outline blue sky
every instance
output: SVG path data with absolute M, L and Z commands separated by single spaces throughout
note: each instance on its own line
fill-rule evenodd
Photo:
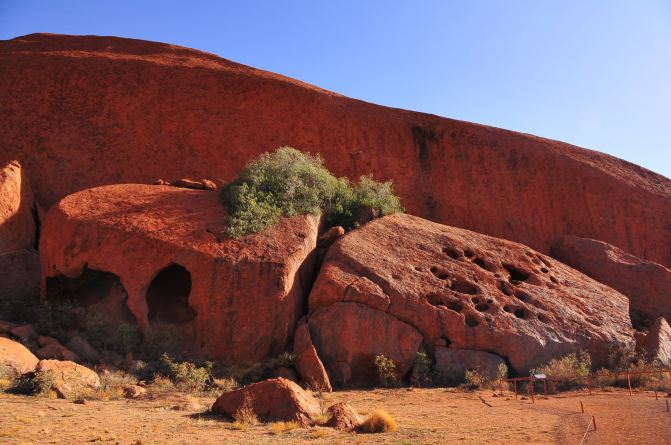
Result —
M 167 42 L 208 51 L 238 62 L 280 73 L 350 96 L 379 104 L 422 111 L 539 135 L 606 152 L 671 177 L 671 0 L 620 1 L 616 0 L 503 0 L 383 1 L 379 0 L 245 1 L 60 1 L 0 0 L 0 40 L 35 32 L 112 35 Z

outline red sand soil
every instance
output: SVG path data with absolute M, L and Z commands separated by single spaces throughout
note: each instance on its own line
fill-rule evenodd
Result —
M 231 430 L 231 423 L 204 413 L 215 398 L 196 398 L 183 396 L 151 401 L 128 401 L 88 402 L 85 406 L 66 401 L 0 394 L 0 443 L 41 443 L 64 444 L 81 443 L 116 444 L 194 443 L 207 444 L 233 443 L 240 444 L 303 444 L 350 444 L 354 443 L 433 444 L 457 443 L 472 444 L 579 444 L 593 414 L 596 418 L 598 430 L 587 433 L 584 444 L 667 444 L 671 435 L 671 413 L 666 412 L 665 398 L 655 399 L 653 393 L 636 393 L 630 397 L 625 390 L 589 396 L 583 392 L 568 393 L 531 404 L 530 400 L 515 400 L 511 397 L 493 398 L 491 392 L 464 393 L 441 389 L 395 389 L 391 390 L 343 391 L 324 395 L 327 406 L 338 401 L 348 401 L 363 415 L 379 407 L 387 410 L 399 424 L 397 432 L 380 434 L 357 434 L 341 432 L 322 427 L 297 429 L 278 435 L 271 434 L 271 425 L 262 424 L 242 430 Z M 580 414 L 580 400 L 585 404 L 586 414 Z

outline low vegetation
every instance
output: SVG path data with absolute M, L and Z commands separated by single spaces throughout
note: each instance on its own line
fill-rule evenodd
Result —
M 382 386 L 389 387 L 396 386 L 398 379 L 396 372 L 396 366 L 394 362 L 389 358 L 382 354 L 378 354 L 374 359 L 374 363 L 377 369 L 379 380 Z
M 392 432 L 397 430 L 398 426 L 395 420 L 384 410 L 375 410 L 367 416 L 359 427 L 359 431 L 363 433 L 377 433 Z
M 336 178 L 324 166 L 320 156 L 301 152 L 291 147 L 282 147 L 272 153 L 265 153 L 245 167 L 237 178 L 222 189 L 221 198 L 230 215 L 226 231 L 229 236 L 234 237 L 260 232 L 277 223 L 282 216 L 294 216 L 304 214 L 316 215 L 325 213 L 328 225 L 340 225 L 348 229 L 356 227 L 358 214 L 362 209 L 368 208 L 383 214 L 389 214 L 403 211 L 399 198 L 394 195 L 391 182 L 376 182 L 369 176 L 362 176 L 357 184 L 352 184 L 345 178 Z

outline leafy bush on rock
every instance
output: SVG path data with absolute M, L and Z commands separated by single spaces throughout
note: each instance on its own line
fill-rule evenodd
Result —
M 324 166 L 320 156 L 301 152 L 291 147 L 282 147 L 271 153 L 264 153 L 259 158 L 248 163 L 237 179 L 223 187 L 221 194 L 222 201 L 229 211 L 227 234 L 232 237 L 239 237 L 247 234 L 260 232 L 277 223 L 282 216 L 289 217 L 304 214 L 317 214 L 325 213 L 329 225 L 341 225 L 346 228 L 354 228 L 357 223 L 357 213 L 362 208 L 372 208 L 384 215 L 403 211 L 399 198 L 394 195 L 391 182 L 376 182 L 370 177 L 361 177 L 358 184 L 353 185 L 345 178 L 336 178 Z

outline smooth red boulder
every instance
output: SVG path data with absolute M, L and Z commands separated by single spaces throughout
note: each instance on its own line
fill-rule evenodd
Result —
M 610 348 L 625 350 L 634 348 L 627 297 L 557 261 L 520 244 L 432 222 L 411 215 L 397 214 L 377 219 L 345 235 L 330 248 L 310 294 L 308 321 L 313 342 L 332 380 L 347 365 L 351 368 L 352 380 L 366 367 L 355 362 L 360 351 L 366 351 L 365 363 L 368 367 L 374 354 L 381 352 L 397 361 L 401 357 L 401 372 L 408 369 L 414 353 L 420 345 L 435 356 L 435 344 L 446 344 L 451 348 L 486 351 L 508 359 L 514 370 L 523 374 L 553 358 L 584 349 L 590 353 L 595 366 L 605 366 Z M 400 350 L 405 351 L 395 357 L 387 355 Z M 389 330 L 389 325 L 398 325 L 398 329 Z
M 0 254 L 28 248 L 35 248 L 37 228 L 36 224 L 37 212 L 34 196 L 24 170 L 18 161 L 11 161 L 3 163 L 3 149 L 0 149 Z M 0 285 L 1 290 L 5 285 Z
M 312 424 L 320 414 L 320 406 L 318 401 L 295 383 L 286 379 L 278 378 L 266 380 L 246 386 L 242 388 L 222 394 L 215 402 L 212 407 L 212 411 L 233 418 L 242 407 L 250 407 L 260 419 L 266 421 L 295 421 L 304 426 Z
M 23 345 L 12 340 L 0 336 L 0 367 L 9 369 L 18 374 L 22 374 L 34 371 L 39 361 L 31 351 Z
M 313 344 L 311 338 L 307 322 L 300 323 L 295 333 L 294 338 L 293 352 L 295 356 L 295 366 L 299 375 L 309 388 L 319 391 L 332 392 L 332 387 L 329 378 Z
M 546 254 L 557 236 L 572 234 L 603 240 L 638 256 L 671 266 L 671 181 L 663 176 L 605 154 L 526 134 L 410 111 L 380 106 L 342 96 L 290 78 L 235 63 L 207 53 L 168 44 L 110 37 L 33 34 L 0 42 L 0 159 L 21 159 L 30 175 L 38 200 L 48 206 L 74 191 L 112 183 L 153 183 L 156 178 L 211 178 L 220 183 L 232 180 L 248 160 L 285 145 L 322 155 L 328 168 L 340 176 L 356 177 L 373 172 L 377 179 L 392 179 L 407 211 L 434 221 L 520 242 Z
M 43 298 L 47 300 L 73 300 L 79 305 L 113 320 L 136 324 L 145 336 L 155 332 L 167 332 L 189 352 L 228 363 L 260 361 L 285 351 L 299 319 L 305 311 L 305 300 L 313 273 L 318 224 L 317 216 L 306 216 L 284 219 L 264 233 L 233 239 L 223 236 L 227 216 L 216 192 L 166 186 L 125 184 L 88 189 L 69 196 L 50 209 L 43 226 L 40 248 L 42 267 Z
M 634 323 L 641 326 L 650 326 L 657 317 L 664 317 L 671 322 L 671 270 L 659 264 L 639 258 L 607 243 L 601 241 L 573 236 L 564 236 L 553 245 L 551 253 L 553 257 L 593 278 L 598 281 L 615 289 L 629 297 L 631 317 Z

